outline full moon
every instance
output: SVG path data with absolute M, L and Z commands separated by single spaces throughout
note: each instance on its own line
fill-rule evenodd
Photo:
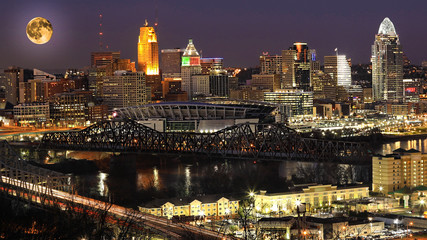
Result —
M 27 24 L 26 31 L 27 36 L 33 43 L 38 44 L 44 44 L 48 42 L 51 38 L 53 31 L 52 24 L 46 19 L 41 17 L 38 17 L 34 18 Z

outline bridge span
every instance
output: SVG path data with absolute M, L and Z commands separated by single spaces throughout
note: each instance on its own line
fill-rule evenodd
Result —
M 305 161 L 318 162 L 332 162 L 358 164 L 365 164 L 370 162 L 369 147 L 367 143 L 307 138 L 303 138 L 294 130 L 282 124 L 260 124 L 246 123 L 236 125 L 211 133 L 175 132 L 160 132 L 131 120 L 122 121 L 106 121 L 95 124 L 83 130 L 71 132 L 52 132 L 44 134 L 40 147 L 45 148 L 77 150 L 123 152 L 140 152 L 164 154 L 202 154 L 212 157 L 230 158 L 235 159 Z

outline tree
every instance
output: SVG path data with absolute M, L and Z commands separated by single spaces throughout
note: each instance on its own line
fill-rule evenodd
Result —
M 250 219 L 253 219 L 253 213 L 255 201 L 253 196 L 250 196 L 249 198 L 241 200 L 239 204 L 238 214 L 243 226 L 244 230 L 244 237 L 245 239 L 249 239 L 249 231 L 248 226 L 249 228 Z

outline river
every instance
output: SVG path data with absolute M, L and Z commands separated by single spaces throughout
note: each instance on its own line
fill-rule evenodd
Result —
M 177 157 L 158 155 L 136 154 L 119 154 L 92 152 L 80 152 L 66 151 L 58 152 L 51 151 L 44 153 L 39 153 L 37 157 L 51 163 L 53 160 L 65 164 L 67 169 L 71 169 L 75 176 L 75 183 L 78 194 L 101 199 L 108 199 L 119 204 L 135 207 L 156 198 L 164 198 L 193 196 L 201 194 L 240 194 L 254 190 L 266 190 L 270 192 L 286 191 L 293 174 L 301 174 L 301 169 L 307 169 L 320 176 L 311 176 L 315 179 L 322 175 L 321 181 L 330 181 L 331 173 L 338 171 L 335 166 L 293 162 L 256 162 L 245 160 L 238 160 L 210 159 L 199 156 L 191 156 Z M 402 141 L 384 144 L 375 150 L 375 154 L 387 154 L 398 148 L 409 149 L 413 148 L 426 153 L 427 149 L 427 139 Z M 66 157 L 76 159 L 72 161 L 65 161 Z M 32 153 L 20 153 L 24 156 Z

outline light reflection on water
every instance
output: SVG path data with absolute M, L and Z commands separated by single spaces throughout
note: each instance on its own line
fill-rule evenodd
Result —
M 382 148 L 377 150 L 376 153 L 379 154 L 385 155 L 386 154 L 390 154 L 395 150 L 399 148 L 406 149 L 404 150 L 415 149 L 420 151 L 423 153 L 427 153 L 427 139 L 419 139 L 415 140 L 399 141 L 391 143 L 383 144 Z
M 108 196 L 108 185 L 106 183 L 106 179 L 107 181 L 108 174 L 103 172 L 99 172 L 98 176 L 99 180 L 98 185 L 98 191 L 100 195 L 101 196 L 106 197 L 104 196 Z
M 248 188 L 252 187 L 269 191 L 281 191 L 280 187 L 295 174 L 300 163 L 294 162 L 262 162 L 255 164 L 250 161 L 238 161 L 231 160 L 227 161 L 222 159 L 210 160 L 198 157 L 195 161 L 183 158 L 178 160 L 152 156 L 148 157 L 144 155 L 123 155 L 112 156 L 116 165 L 107 164 L 103 170 L 92 174 L 80 175 L 80 189 L 86 194 L 97 194 L 102 197 L 106 197 L 110 195 L 127 195 L 131 198 L 139 192 L 143 195 L 149 195 L 155 192 L 164 194 L 159 194 L 159 198 L 171 197 L 167 194 L 178 194 L 187 195 L 203 193 L 206 188 L 210 188 L 219 193 L 224 193 L 222 188 L 236 190 L 234 185 L 243 182 L 240 187 L 246 184 Z M 427 154 L 427 139 L 403 141 L 384 144 L 374 152 L 378 154 L 388 154 L 397 148 L 409 149 L 414 148 Z M 267 189 L 273 185 L 276 185 L 275 189 Z M 114 170 L 117 168 L 122 170 Z M 261 183 L 260 179 L 264 179 Z
M 191 186 L 191 175 L 190 166 L 186 166 L 185 169 L 185 195 L 189 195 Z

